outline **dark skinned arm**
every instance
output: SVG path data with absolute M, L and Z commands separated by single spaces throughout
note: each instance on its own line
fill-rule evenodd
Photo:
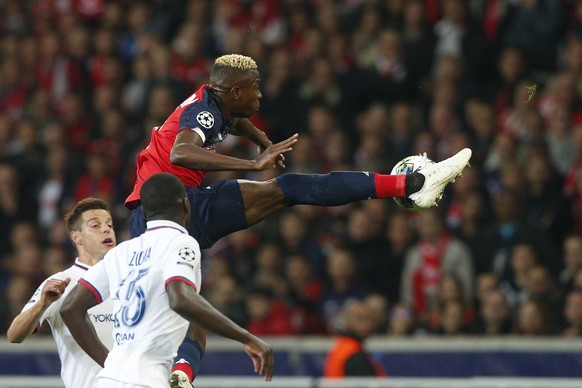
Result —
M 242 118 L 238 118 L 230 128 L 229 131 L 230 134 L 238 136 L 243 136 L 247 138 L 256 144 L 264 149 L 268 148 L 272 143 L 264 132 L 254 126 L 248 119 Z
M 196 132 L 189 130 L 183 130 L 178 133 L 170 155 L 170 162 L 178 166 L 184 167 L 193 170 L 218 171 L 262 171 L 272 168 L 281 159 L 281 155 L 292 150 L 292 145 L 296 143 L 298 135 L 294 135 L 279 143 L 270 145 L 254 160 L 249 160 L 241 159 L 220 154 L 202 148 L 203 143 L 201 138 Z
M 254 142 L 257 146 L 258 155 L 261 155 L 272 143 L 265 133 L 256 127 L 249 120 L 245 118 L 237 118 L 233 126 L 229 130 L 230 134 L 239 136 L 243 136 Z M 285 163 L 284 165 L 285 158 L 283 154 L 280 154 L 277 159 L 277 165 L 281 168 L 285 168 Z
M 246 352 L 252 360 L 255 372 L 260 375 L 264 375 L 267 382 L 272 379 L 274 364 L 272 349 L 264 342 L 236 324 L 216 309 L 201 296 L 190 286 L 183 282 L 179 281 L 172 281 L 166 286 L 170 307 L 174 311 L 185 319 L 215 333 L 242 343 Z
M 98 304 L 93 294 L 83 285 L 77 284 L 66 297 L 60 310 L 61 317 L 71 333 L 74 339 L 85 352 L 103 368 L 108 352 L 108 350 L 98 337 L 94 327 L 91 323 L 87 314 L 87 310 Z

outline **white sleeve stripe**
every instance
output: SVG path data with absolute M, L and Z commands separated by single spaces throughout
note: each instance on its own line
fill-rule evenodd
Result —
M 203 143 L 205 143 L 206 139 L 206 137 L 204 133 L 199 127 L 194 127 L 196 128 L 191 128 L 189 129 L 197 133 L 201 138 Z

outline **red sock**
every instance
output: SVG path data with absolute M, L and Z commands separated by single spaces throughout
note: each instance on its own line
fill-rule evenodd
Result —
M 396 197 L 405 197 L 406 175 L 388 175 L 375 173 L 374 180 L 376 191 L 377 198 Z
M 185 373 L 188 377 L 191 383 L 194 379 L 194 374 L 193 370 L 188 362 L 178 362 L 174 364 L 172 368 L 172 372 L 179 370 Z

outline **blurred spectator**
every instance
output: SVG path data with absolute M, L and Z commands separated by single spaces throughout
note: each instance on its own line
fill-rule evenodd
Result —
M 572 291 L 567 294 L 563 311 L 563 314 L 565 322 L 565 327 L 562 332 L 562 335 L 566 337 L 578 337 L 582 335 L 582 291 Z
M 582 270 L 582 235 L 578 234 L 569 234 L 564 239 L 562 246 L 563 267 L 559 275 L 559 282 L 562 288 L 567 292 L 571 291 L 573 288 L 574 275 L 580 270 Z
M 65 213 L 63 209 L 67 207 L 66 201 L 72 201 L 73 183 L 74 177 L 70 167 L 69 150 L 63 145 L 58 145 L 47 149 L 46 162 L 43 171 L 43 178 L 37 182 L 38 188 L 38 193 L 37 197 L 38 205 L 38 223 L 39 227 L 45 230 L 49 228 Z M 60 271 L 50 272 L 55 273 Z
M 421 324 L 426 324 L 430 314 L 438 308 L 438 297 L 439 285 L 443 276 L 452 275 L 456 277 L 462 285 L 463 295 L 467 303 L 473 300 L 473 266 L 471 253 L 466 245 L 458 239 L 450 235 L 444 224 L 441 214 L 435 209 L 430 209 L 419 214 L 418 221 L 418 231 L 420 240 L 407 252 L 402 276 L 401 299 L 406 305 L 412 307 Z
M 261 102 L 261 111 L 264 115 L 271 133 L 274 142 L 280 141 L 287 138 L 298 131 L 305 126 L 301 114 L 303 107 L 298 101 L 298 86 L 295 81 L 295 77 L 293 71 L 293 59 L 290 52 L 284 49 L 277 49 L 271 53 L 268 66 L 269 70 L 268 77 L 263 81 L 262 88 L 263 99 Z M 300 143 L 307 141 L 306 137 L 303 134 L 301 142 L 296 144 L 296 147 L 300 146 Z M 294 159 L 297 153 L 294 152 L 288 156 Z
M 19 218 L 19 211 L 21 204 L 18 191 L 19 184 L 18 173 L 17 169 L 11 164 L 5 163 L 0 163 L 0 257 L 2 257 L 10 251 L 11 246 L 9 237 L 14 226 L 17 222 Z
M 390 129 L 387 138 L 387 154 L 390 159 L 387 161 L 388 166 L 392 166 L 402 159 L 412 154 L 412 150 L 416 128 L 418 124 L 415 120 L 415 113 L 413 105 L 403 102 L 397 102 L 391 106 L 389 118 Z
M 492 335 L 506 335 L 511 333 L 512 329 L 512 323 L 511 310 L 504 293 L 499 290 L 490 290 L 483 296 L 475 331 L 477 334 Z
M 385 256 L 385 251 L 386 243 L 382 231 L 382 220 L 378 220 L 373 217 L 373 213 L 364 208 L 352 210 L 347 221 L 347 234 L 345 237 L 345 248 L 349 250 L 354 258 L 356 263 L 359 279 L 366 279 L 366 284 L 371 290 L 382 294 L 387 295 L 390 286 L 386 283 L 385 275 L 390 270 L 390 266 Z
M 5 334 L 12 321 L 19 313 L 28 300 L 28 296 L 34 292 L 35 287 L 25 275 L 13 275 L 10 280 L 4 292 L 0 294 L 0 329 Z
M 60 37 L 58 33 L 54 31 L 46 31 L 45 34 L 40 35 L 39 52 L 38 62 L 36 72 L 36 81 L 38 88 L 49 93 L 51 100 L 56 103 L 60 103 L 68 93 L 78 90 L 81 86 L 82 80 L 82 71 L 76 63 L 65 55 Z
M 547 314 L 547 319 L 553 327 L 557 328 L 562 320 L 563 304 L 563 293 L 556 287 L 556 283 L 549 273 L 547 268 L 540 265 L 536 265 L 529 269 L 525 283 L 524 290 L 529 300 L 537 302 L 543 307 Z
M 539 265 L 539 258 L 536 253 L 535 248 L 532 244 L 525 242 L 518 242 L 510 248 L 509 255 L 509 268 L 504 272 L 499 271 L 498 274 L 500 277 L 500 289 L 506 294 L 510 306 L 514 308 L 529 298 L 525 289 L 527 285 L 529 273 L 536 265 Z
M 563 19 L 561 8 L 557 1 L 529 0 L 517 2 L 510 7 L 510 13 L 508 17 L 506 26 L 502 36 L 502 42 L 506 45 L 514 45 L 523 48 L 535 68 L 542 70 L 551 70 L 555 68 L 555 63 L 551 61 L 555 56 L 555 47 L 549 42 L 555 42 L 559 36 Z
M 285 273 L 289 283 L 290 291 L 290 302 L 292 310 L 292 323 L 296 330 L 300 334 L 323 334 L 326 330 L 321 321 L 317 309 L 317 305 L 324 288 L 323 282 L 314 277 L 310 261 L 307 257 L 301 254 L 293 254 L 285 257 Z
M 94 197 L 102 199 L 106 201 L 108 205 L 112 208 L 114 196 L 114 187 L 115 181 L 109 166 L 110 161 L 106 153 L 107 150 L 96 144 L 94 149 L 89 150 L 86 160 L 86 170 L 79 178 L 76 186 L 74 190 L 74 200 L 78 202 L 83 199 L 89 197 Z
M 413 333 L 415 326 L 415 322 L 413 313 L 410 308 L 402 304 L 396 304 L 390 309 L 389 316 L 389 325 L 387 333 L 388 335 L 396 337 L 407 336 Z
M 341 249 L 335 249 L 327 256 L 327 271 L 328 283 L 324 289 L 319 302 L 319 309 L 322 319 L 330 333 L 337 333 L 341 328 L 343 324 L 342 311 L 350 302 L 363 300 L 369 293 L 368 288 L 357 275 L 357 264 L 354 257 L 349 251 Z
M 547 314 L 541 305 L 533 301 L 526 301 L 518 306 L 515 321 L 515 327 L 514 332 L 519 335 L 526 336 L 546 336 L 554 334 L 554 327 L 552 327 Z
M 324 258 L 320 248 L 306 223 L 298 214 L 293 211 L 287 211 L 281 215 L 279 224 L 280 244 L 284 255 L 295 254 L 303 254 L 308 257 L 315 274 L 319 277 L 324 271 L 325 267 Z
M 567 231 L 572 229 L 573 223 L 571 215 L 569 215 L 568 202 L 562 200 L 561 180 L 556 170 L 553 168 L 547 155 L 538 153 L 532 153 L 527 160 L 527 167 L 525 170 L 526 187 L 525 185 L 525 206 L 528 210 L 527 215 L 527 221 L 532 225 L 537 226 L 552 239 L 554 244 L 561 245 L 563 238 Z
M 428 318 L 427 327 L 430 331 L 435 331 L 441 334 L 446 333 L 451 334 L 467 332 L 468 328 L 473 327 L 475 320 L 475 311 L 473 310 L 472 303 L 468 303 L 463 294 L 462 285 L 456 277 L 451 275 L 444 275 L 441 279 L 438 291 L 438 308 L 432 312 Z M 460 323 L 456 322 L 456 314 L 461 311 Z M 448 305 L 450 302 L 458 302 L 459 306 Z M 447 318 L 449 322 L 444 322 Z M 446 317 L 445 314 L 451 314 Z
M 374 331 L 377 323 L 373 313 L 365 303 L 358 302 L 354 302 L 347 305 L 343 313 L 345 324 L 328 353 L 324 365 L 323 377 L 328 378 L 338 378 L 360 376 L 387 376 L 386 372 L 379 362 L 373 359 L 364 349 L 364 342 Z
M 278 298 L 285 299 L 289 291 L 289 286 L 283 272 L 282 255 L 279 246 L 273 243 L 264 243 L 259 248 L 255 257 L 254 273 L 250 280 L 248 279 L 252 285 L 270 288 Z
M 208 296 L 208 300 L 212 303 L 212 305 L 229 318 L 239 325 L 245 325 L 247 321 L 247 316 L 243 299 L 244 295 L 241 291 L 242 288 L 232 276 L 227 275 L 219 277 L 213 282 L 211 290 Z
M 207 51 L 204 46 L 206 41 L 205 36 L 204 29 L 201 25 L 185 24 L 180 29 L 176 37 L 172 43 L 172 73 L 175 77 L 186 85 L 190 90 L 197 90 L 208 78 L 211 65 L 210 59 L 203 54 Z
M 89 141 L 90 133 L 94 118 L 89 113 L 86 105 L 81 95 L 77 93 L 67 93 L 61 98 L 57 108 L 58 116 L 64 128 L 64 132 L 67 140 L 74 151 L 79 152 L 85 151 Z
M 47 277 L 59 272 L 63 271 L 69 267 L 74 261 L 74 256 L 69 253 L 65 247 L 57 245 L 50 245 L 44 250 L 42 260 L 42 270 L 43 274 Z
M 386 284 L 386 295 L 391 303 L 395 303 L 399 301 L 402 274 L 407 250 L 412 246 L 416 239 L 416 234 L 414 230 L 409 216 L 404 212 L 400 211 L 392 213 L 389 217 L 385 231 L 388 246 L 385 253 L 385 260 L 387 268 L 384 277 Z
M 465 306 L 463 302 L 450 300 L 446 302 L 441 306 L 439 314 L 441 317 L 439 325 L 435 332 L 436 334 L 449 336 L 452 335 L 458 335 L 467 334 L 468 330 L 464 323 L 465 321 Z
M 274 295 L 273 291 L 269 288 L 263 287 L 254 287 L 249 290 L 246 297 L 246 301 L 248 320 L 246 329 L 253 334 L 258 335 L 291 335 L 296 334 L 291 324 L 291 314 L 282 301 Z
M 547 130 L 545 138 L 548 148 L 550 159 L 553 165 L 561 176 L 565 176 L 574 160 L 575 156 L 575 151 L 573 147 L 573 131 L 571 119 L 571 112 L 569 107 L 561 105 L 555 107 L 552 111 L 551 115 L 548 120 Z
M 493 207 L 495 218 L 480 234 L 472 247 L 476 265 L 477 273 L 493 271 L 502 279 L 508 278 L 510 267 L 509 252 L 516 243 L 524 241 L 533 244 L 536 255 L 539 259 L 541 264 L 547 265 L 553 273 L 557 263 L 552 263 L 552 258 L 556 257 L 556 249 L 549 238 L 542 234 L 539 228 L 523 223 L 522 218 L 523 203 L 515 193 L 508 190 L 503 190 L 494 197 Z
M 373 314 L 376 321 L 376 327 L 374 333 L 377 334 L 384 334 L 387 332 L 389 319 L 389 302 L 386 297 L 382 294 L 376 293 L 371 293 L 365 297 L 362 303 L 366 305 Z

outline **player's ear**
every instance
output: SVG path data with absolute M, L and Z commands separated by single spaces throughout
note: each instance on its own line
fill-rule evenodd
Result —
M 231 94 L 235 100 L 238 100 L 240 97 L 241 90 L 239 86 L 233 86 L 231 89 Z
M 75 246 L 79 245 L 81 242 L 81 235 L 80 231 L 73 230 L 70 234 L 70 237 Z

